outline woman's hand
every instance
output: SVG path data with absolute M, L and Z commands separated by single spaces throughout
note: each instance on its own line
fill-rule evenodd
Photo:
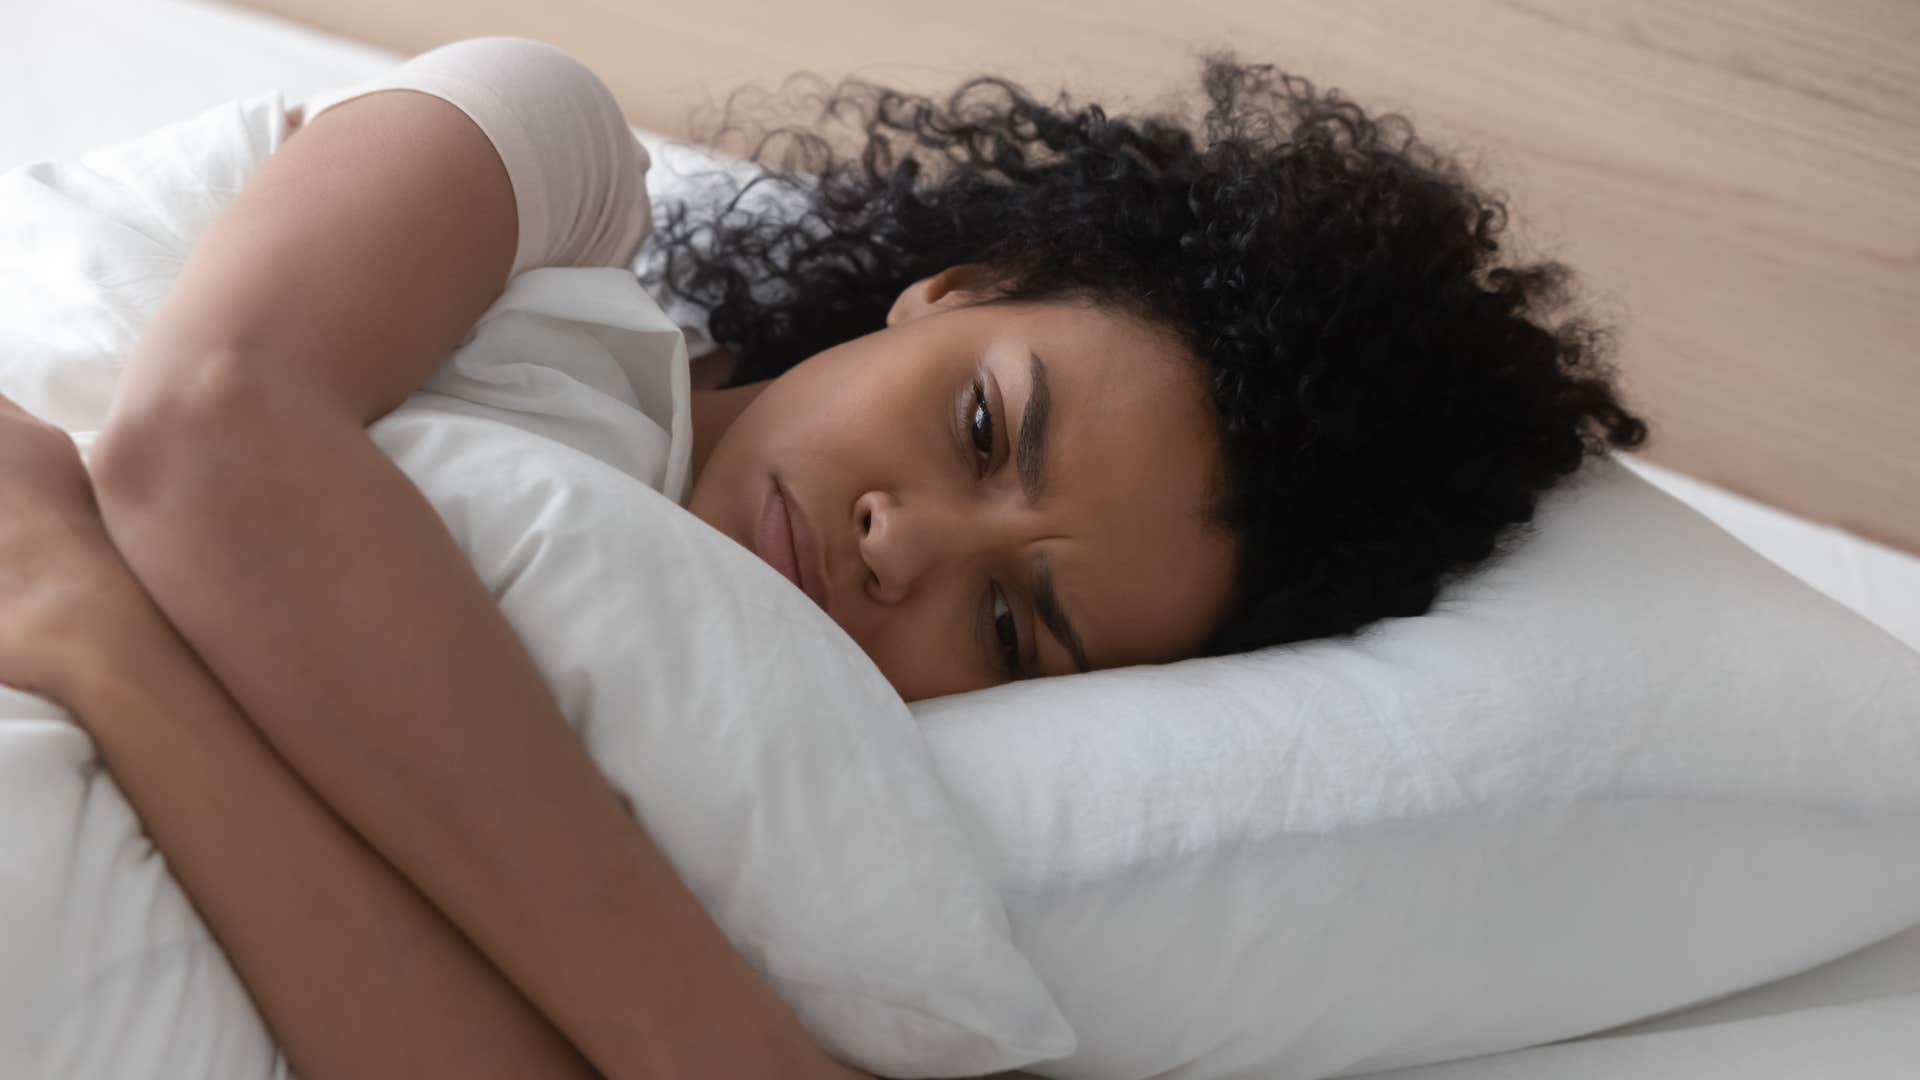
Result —
M 66 433 L 35 418 L 0 394 L 0 682 L 71 706 L 85 679 L 93 677 L 106 654 L 109 637 L 120 627 L 156 615 L 145 593 L 112 544 L 104 528 L 88 474 L 74 443 Z

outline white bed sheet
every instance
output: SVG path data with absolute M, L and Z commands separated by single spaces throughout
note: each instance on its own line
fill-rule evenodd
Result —
M 17 0 L 0 5 L 0 171 L 41 159 L 68 157 L 134 136 L 223 102 L 278 88 L 291 100 L 364 79 L 404 58 L 244 9 L 185 0 Z M 1818 1076 L 1840 1080 L 1920 1075 L 1920 927 L 1818 969 L 1726 999 L 1587 1038 L 1456 1063 L 1376 1074 L 1384 1080 L 1455 1080 L 1541 1076 L 1646 1080 Z M 1806 520 L 1634 457 L 1624 456 L 1628 464 L 1769 558 L 1920 650 L 1920 558 Z M 635 129 L 658 163 L 648 187 L 657 188 L 678 167 L 702 160 L 651 132 Z

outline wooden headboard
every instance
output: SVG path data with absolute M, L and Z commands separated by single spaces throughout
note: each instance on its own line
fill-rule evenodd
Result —
M 692 109 L 713 107 L 739 84 L 773 87 L 802 69 L 833 79 L 848 73 L 926 93 L 950 87 L 966 74 L 997 72 L 1048 96 L 1062 87 L 1115 113 L 1198 100 L 1197 50 L 1231 45 L 1242 60 L 1277 63 L 1374 109 L 1406 113 L 1426 140 L 1463 156 L 1484 182 L 1509 194 L 1519 255 L 1563 259 L 1582 273 L 1589 311 L 1616 326 L 1627 401 L 1654 424 L 1645 458 L 1884 543 L 1920 553 L 1920 76 L 1920 6 L 1906 0 L 1841 0 L 1805 5 L 1749 0 L 1678 6 L 1659 0 L 1482 0 L 1313 3 L 1306 0 L 1105 0 L 977 0 L 964 4 L 918 0 L 702 0 L 686 3 L 547 0 L 250 0 L 243 5 L 406 55 L 466 37 L 505 33 L 548 41 L 582 59 L 612 87 L 635 125 L 685 140 Z

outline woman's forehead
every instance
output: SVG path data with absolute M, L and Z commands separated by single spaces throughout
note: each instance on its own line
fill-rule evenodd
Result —
M 1049 545 L 1052 583 L 1062 606 L 1074 621 L 1096 666 L 1165 661 L 1189 655 L 1209 636 L 1230 608 L 1235 540 L 1206 516 L 1209 469 L 1168 467 L 1164 458 L 1147 467 L 1099 467 L 1094 440 L 1061 439 L 1062 466 L 1057 495 L 1042 506 L 1047 531 L 1060 539 Z M 1114 447 L 1119 456 L 1138 452 L 1138 443 Z
M 1026 343 L 996 358 L 1006 400 L 1009 445 L 1016 444 L 1038 374 L 1049 398 L 1044 458 L 1048 495 L 1038 504 L 1050 531 L 1062 539 L 1051 547 L 1053 584 L 1097 664 L 1105 666 L 1172 659 L 1197 649 L 1229 607 L 1234 550 L 1232 538 L 1210 521 L 1207 509 L 1223 464 L 1218 431 L 1199 365 L 1188 356 L 1169 355 L 1165 336 L 1086 317 L 1084 312 L 1061 312 L 1053 334 L 1032 326 Z

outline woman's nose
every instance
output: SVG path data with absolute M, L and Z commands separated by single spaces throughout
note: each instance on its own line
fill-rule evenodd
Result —
M 860 554 L 873 578 L 869 587 L 877 601 L 892 604 L 906 599 L 927 574 L 958 544 L 964 542 L 954 521 L 943 524 L 931 506 L 919 505 L 907 511 L 896 496 L 875 490 L 862 495 L 856 502 Z

